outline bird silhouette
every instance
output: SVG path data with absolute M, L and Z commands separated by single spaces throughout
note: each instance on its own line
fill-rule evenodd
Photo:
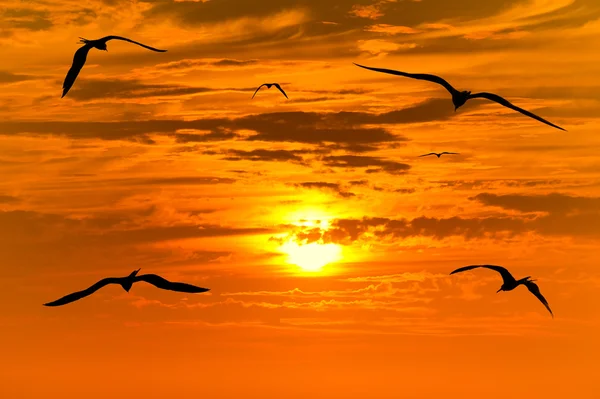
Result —
M 274 86 L 287 98 L 288 98 L 287 94 L 284 91 L 280 86 L 278 83 L 264 83 L 257 88 L 252 97 L 253 98 L 260 89 L 261 88 L 264 86 L 265 86 L 269 89 L 272 87 L 270 86 Z
M 458 154 L 460 153 L 449 152 L 445 152 L 439 153 L 431 152 L 433 153 L 424 154 L 419 156 L 419 157 L 423 157 L 432 155 L 436 155 L 439 159 L 441 156 L 441 155 L 448 154 Z
M 538 298 L 551 314 L 553 318 L 553 313 L 547 301 L 541 293 L 538 286 L 533 282 L 536 280 L 531 280 L 530 276 L 525 277 L 517 281 L 506 268 L 494 265 L 472 265 L 459 268 L 451 272 L 450 275 L 478 268 L 486 268 L 497 271 L 502 276 L 503 284 L 497 292 L 504 291 L 510 291 L 521 285 L 525 285 L 530 292 Z
M 129 39 L 124 37 L 111 35 L 97 40 L 90 40 L 80 37 L 80 43 L 84 43 L 84 46 L 80 47 L 75 53 L 72 65 L 65 78 L 63 85 L 63 93 L 61 97 L 62 98 L 66 95 L 74 83 L 79 73 L 85 64 L 89 50 L 93 48 L 100 50 L 108 51 L 106 43 L 110 40 L 121 40 L 136 44 L 143 47 L 156 52 L 166 52 L 166 50 L 157 49 Z
M 137 275 L 139 268 L 126 277 L 112 277 L 104 278 L 88 288 L 84 290 L 69 294 L 55 301 L 44 304 L 44 306 L 61 306 L 78 300 L 92 294 L 101 288 L 109 284 L 120 284 L 127 293 L 135 282 L 143 281 L 151 284 L 161 289 L 188 293 L 199 293 L 209 291 L 209 289 L 199 287 L 185 283 L 171 282 L 155 274 L 151 274 Z
M 506 107 L 514 110 L 539 121 L 555 128 L 565 131 L 566 130 L 528 111 L 516 106 L 505 99 L 495 94 L 491 93 L 483 92 L 471 94 L 471 91 L 459 91 L 442 78 L 431 74 L 414 74 L 388 69 L 368 67 L 354 63 L 356 65 L 362 68 L 374 71 L 412 78 L 420 80 L 424 80 L 440 84 L 449 91 L 452 96 L 452 101 L 455 107 L 455 111 L 467 102 L 467 100 L 475 98 L 484 98 L 498 103 Z

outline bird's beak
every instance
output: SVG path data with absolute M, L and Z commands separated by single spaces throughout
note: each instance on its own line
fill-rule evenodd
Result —
M 502 292 L 502 288 L 501 288 L 497 291 L 498 294 L 501 290 Z

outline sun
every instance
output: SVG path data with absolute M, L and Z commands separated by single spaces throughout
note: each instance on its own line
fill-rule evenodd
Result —
M 341 246 L 332 243 L 326 244 L 321 244 L 316 242 L 300 245 L 294 241 L 288 241 L 281 246 L 281 250 L 288 255 L 287 262 L 299 266 L 303 271 L 310 272 L 318 272 L 326 265 L 341 259 Z

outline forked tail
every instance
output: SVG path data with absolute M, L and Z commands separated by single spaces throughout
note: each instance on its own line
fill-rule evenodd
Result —
M 81 37 L 79 37 L 80 39 L 80 43 L 86 44 L 92 41 Z
M 531 279 L 531 276 L 527 276 L 517 281 L 518 284 L 524 284 L 528 282 L 532 282 L 537 280 L 535 280 Z
M 138 269 L 133 271 L 130 275 L 126 277 L 119 283 L 125 291 L 129 292 L 135 280 L 134 280 L 137 274 L 141 269 Z

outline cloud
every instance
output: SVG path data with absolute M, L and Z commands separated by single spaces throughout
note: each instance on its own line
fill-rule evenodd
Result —
M 350 146 L 354 145 L 369 146 L 378 143 L 408 141 L 405 137 L 392 133 L 381 127 L 361 127 L 365 125 L 418 123 L 445 120 L 454 116 L 454 110 L 449 100 L 433 99 L 402 109 L 379 114 L 363 112 L 280 112 L 248 115 L 236 118 L 210 118 L 190 120 L 165 119 L 105 122 L 93 121 L 86 122 L 56 121 L 0 121 L 0 135 L 16 135 L 20 134 L 41 135 L 63 135 L 73 139 L 134 140 L 152 144 L 149 134 L 173 135 L 179 131 L 216 131 L 223 128 L 234 132 L 240 130 L 255 132 L 245 137 L 247 141 L 287 142 L 296 142 L 313 144 L 334 143 Z M 469 101 L 463 108 L 477 107 Z
M 303 164 L 305 160 L 298 154 L 304 154 L 308 152 L 304 150 L 280 150 L 256 149 L 248 151 L 242 150 L 236 150 L 232 149 L 225 152 L 229 155 L 222 159 L 230 161 L 240 161 L 244 160 L 255 161 L 281 161 L 279 162 L 291 161 Z
M 499 195 L 488 193 L 482 193 L 468 199 L 479 201 L 484 205 L 501 207 L 508 210 L 516 210 L 522 212 L 545 212 L 553 214 L 566 214 L 574 212 L 583 213 L 600 213 L 600 197 L 579 197 L 556 193 L 541 195 L 529 195 L 515 194 Z
M 406 26 L 401 26 L 385 24 L 378 24 L 374 25 L 366 26 L 365 30 L 369 32 L 383 33 L 391 35 L 402 34 L 415 34 L 420 32 L 419 30 Z
M 294 184 L 296 187 L 311 188 L 332 190 L 336 193 L 341 197 L 346 198 L 354 197 L 355 195 L 354 193 L 343 190 L 340 184 L 336 183 L 322 182 L 303 182 Z
M 53 25 L 48 11 L 31 9 L 32 8 L 6 8 L 2 11 L 0 11 L 0 28 L 17 29 L 23 29 L 33 31 L 49 30 Z
M 68 96 L 72 99 L 85 101 L 103 98 L 114 98 L 118 99 L 143 98 L 194 95 L 192 94 L 231 91 L 248 91 L 252 88 L 243 89 L 235 88 L 220 88 L 198 87 L 169 84 L 146 84 L 134 79 L 129 80 L 113 79 L 90 79 L 85 78 L 79 78 Z
M 365 171 L 369 173 L 386 172 L 392 174 L 406 174 L 410 168 L 410 165 L 398 162 L 383 159 L 383 158 L 369 156 L 347 155 L 342 155 L 340 156 L 326 156 L 321 159 L 325 165 L 333 167 L 347 168 L 366 167 L 374 167 Z
M 135 220 L 126 215 L 114 216 L 107 218 L 101 215 L 79 219 L 67 217 L 61 215 L 19 210 L 13 211 L 0 211 L 0 237 L 5 250 L 13 244 L 53 243 L 60 247 L 64 246 L 89 247 L 127 246 L 193 238 L 219 237 L 273 233 L 274 229 L 262 228 L 251 228 L 229 227 L 211 224 L 176 224 L 165 226 L 134 226 Z
M 400 50 L 408 50 L 413 49 L 417 47 L 417 43 L 397 43 L 389 41 L 377 39 L 370 39 L 368 40 L 359 40 L 357 44 L 360 51 L 367 52 L 373 55 L 385 55 L 389 53 L 396 52 Z
M 0 195 L 0 204 L 15 204 L 21 202 L 21 200 L 17 197 L 12 196 L 8 195 Z
M 20 82 L 29 80 L 36 79 L 36 77 L 31 75 L 21 74 L 15 74 L 10 72 L 4 71 L 0 71 L 0 84 L 7 84 Z

